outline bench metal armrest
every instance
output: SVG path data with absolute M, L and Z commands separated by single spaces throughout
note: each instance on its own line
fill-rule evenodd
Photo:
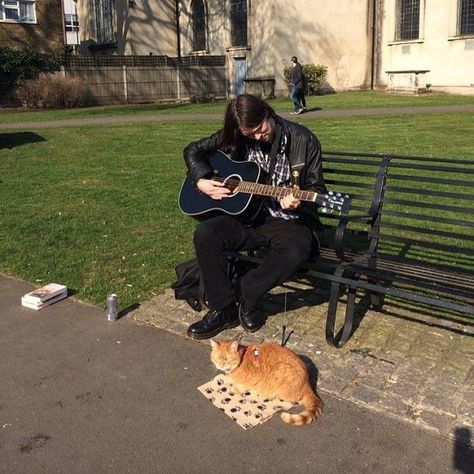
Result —
M 352 258 L 345 255 L 343 243 L 344 239 L 344 235 L 347 227 L 351 222 L 357 221 L 361 221 L 367 223 L 371 227 L 376 216 L 368 214 L 366 215 L 361 215 L 345 216 L 341 217 L 338 225 L 335 232 L 334 243 L 334 248 L 337 256 L 341 261 L 346 262 L 350 262 L 354 260 Z
M 338 224 L 335 235 L 335 251 L 337 256 L 341 261 L 346 262 L 354 261 L 344 254 L 343 243 L 343 239 L 345 231 L 349 223 L 353 221 L 365 221 L 370 227 L 370 231 L 373 231 L 379 221 L 379 217 L 383 202 L 388 169 L 391 158 L 383 154 L 382 157 L 376 179 L 373 198 L 370 209 L 366 215 L 343 216 Z M 378 245 L 378 231 L 371 237 L 368 249 L 364 254 L 372 255 L 375 253 Z

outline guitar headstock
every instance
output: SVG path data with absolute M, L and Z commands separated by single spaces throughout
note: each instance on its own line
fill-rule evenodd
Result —
M 347 194 L 334 191 L 330 191 L 325 194 L 319 194 L 317 198 L 317 202 L 320 206 L 319 211 L 324 213 L 348 214 L 351 204 L 351 197 Z

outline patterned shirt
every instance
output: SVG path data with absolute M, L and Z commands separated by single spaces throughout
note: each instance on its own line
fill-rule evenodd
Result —
M 286 187 L 291 187 L 290 170 L 286 155 L 286 148 L 288 141 L 287 135 L 282 134 L 279 148 L 276 157 L 276 161 L 273 173 L 271 177 L 271 183 L 273 186 Z M 249 151 L 248 156 L 248 160 L 256 163 L 268 174 L 270 170 L 271 159 L 269 155 L 271 146 L 255 141 Z M 272 197 L 268 197 L 264 203 L 265 208 L 267 209 L 271 216 L 287 220 L 296 219 L 299 216 L 282 209 L 278 198 Z

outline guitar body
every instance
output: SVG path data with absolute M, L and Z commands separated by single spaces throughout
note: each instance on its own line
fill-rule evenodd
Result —
M 263 203 L 262 199 L 251 194 L 239 193 L 239 192 L 232 194 L 221 200 L 215 200 L 199 192 L 189 178 L 186 176 L 181 189 L 179 199 L 179 207 L 184 214 L 189 215 L 198 219 L 203 219 L 224 213 L 229 215 L 236 216 L 241 220 L 249 222 L 256 217 Z M 211 166 L 215 171 L 215 176 L 224 179 L 224 182 L 229 179 L 257 183 L 261 177 L 261 172 L 260 168 L 256 163 L 247 161 L 243 162 L 234 161 L 229 156 L 222 152 L 218 151 L 210 155 L 209 162 Z

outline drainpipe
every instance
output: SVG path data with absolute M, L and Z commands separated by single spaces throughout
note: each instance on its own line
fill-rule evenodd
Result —
M 180 58 L 181 56 L 180 34 L 180 17 L 179 4 L 179 0 L 175 0 L 175 9 L 176 25 L 177 45 L 177 57 Z
M 63 52 L 66 50 L 67 46 L 67 36 L 65 26 L 65 15 L 63 2 L 61 2 L 60 9 L 61 7 L 62 24 L 63 42 L 64 45 Z
M 372 91 L 375 87 L 376 65 L 376 43 L 377 31 L 376 27 L 377 15 L 377 0 L 372 0 L 372 15 L 371 26 L 372 30 L 371 47 L 371 83 L 370 87 Z

